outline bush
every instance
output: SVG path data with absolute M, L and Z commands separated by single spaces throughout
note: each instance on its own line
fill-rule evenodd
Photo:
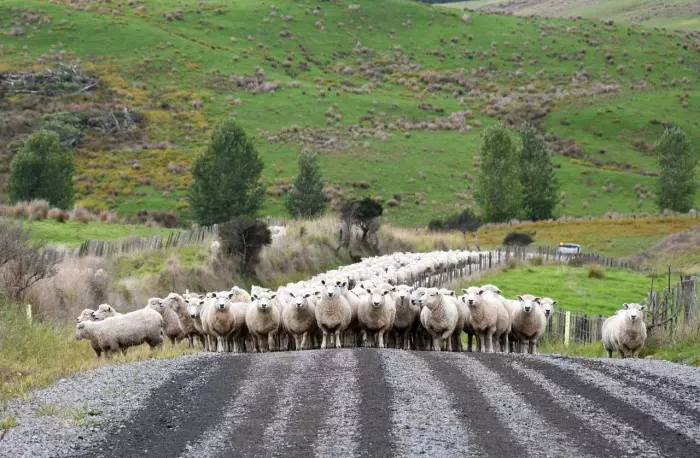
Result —
M 668 128 L 655 146 L 655 150 L 658 154 L 661 172 L 658 179 L 657 204 L 661 211 L 668 210 L 684 213 L 688 212 L 693 206 L 695 193 L 698 187 L 695 172 L 698 160 L 692 149 L 689 137 L 680 128 Z
M 594 264 L 588 266 L 588 278 L 599 279 L 605 279 L 606 275 L 606 273 L 604 267 L 600 265 Z
M 345 241 L 346 247 L 350 242 L 350 235 L 352 226 L 358 227 L 362 232 L 361 242 L 366 242 L 368 238 L 377 233 L 381 226 L 380 218 L 383 213 L 383 208 L 380 203 L 370 198 L 366 198 L 360 201 L 350 202 L 342 207 L 340 212 L 342 221 L 345 223 L 347 230 L 347 238 Z
M 66 209 L 72 205 L 74 200 L 74 191 L 72 183 L 73 173 L 75 168 L 72 153 L 62 148 L 57 133 L 41 130 L 28 137 L 20 151 L 13 158 L 10 165 L 10 172 L 6 185 L 6 190 L 12 202 L 29 201 L 36 199 L 45 199 L 53 206 Z
M 515 232 L 512 232 L 507 234 L 503 241 L 503 245 L 510 246 L 527 246 L 533 243 L 534 239 L 531 234 Z
M 204 226 L 224 222 L 243 215 L 255 215 L 264 200 L 265 190 L 260 178 L 264 166 L 252 142 L 233 118 L 226 118 L 214 130 L 207 152 L 195 159 L 192 166 L 192 183 L 188 190 L 188 199 L 197 221 Z
M 529 259 L 529 261 L 530 265 L 535 266 L 542 266 L 543 264 L 543 260 L 541 256 L 535 256 Z
M 237 261 L 243 274 L 251 272 L 258 260 L 260 252 L 265 245 L 269 245 L 272 242 L 270 230 L 264 222 L 249 216 L 243 216 L 222 224 L 219 228 L 219 235 L 222 245 L 222 254 L 229 256 Z
M 443 231 L 459 231 L 464 233 L 477 231 L 482 224 L 483 224 L 480 218 L 470 209 L 466 209 L 456 215 L 454 215 L 443 220 L 439 219 L 432 220 L 428 225 L 429 230 L 438 232 Z

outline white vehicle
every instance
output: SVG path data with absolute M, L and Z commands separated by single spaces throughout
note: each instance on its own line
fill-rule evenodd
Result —
M 580 254 L 581 252 L 581 247 L 579 244 L 569 243 L 560 243 L 558 248 L 557 251 L 559 254 Z

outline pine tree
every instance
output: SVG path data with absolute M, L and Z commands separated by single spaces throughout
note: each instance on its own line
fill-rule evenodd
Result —
M 522 144 L 519 157 L 520 165 L 520 182 L 522 186 L 523 194 L 522 206 L 525 218 L 533 221 L 549 219 L 553 217 L 553 211 L 556 205 L 559 186 L 553 166 L 551 155 L 547 149 L 544 139 L 540 136 L 532 125 L 526 123 L 522 125 L 519 131 Z
M 659 157 L 659 163 L 661 171 L 658 181 L 658 191 L 657 204 L 660 210 L 670 210 L 684 213 L 689 211 L 694 206 L 694 196 L 697 189 L 695 170 L 698 163 L 698 158 L 693 152 L 688 136 L 679 128 L 668 128 L 663 134 L 654 147 Z
M 312 152 L 304 151 L 299 155 L 298 163 L 299 171 L 294 183 L 294 188 L 289 195 L 286 201 L 286 206 L 289 212 L 293 217 L 310 218 L 322 214 L 326 208 L 327 198 L 323 190 L 323 182 L 316 154 Z
M 264 165 L 251 141 L 247 137 L 243 129 L 231 118 L 226 118 L 214 130 L 210 143 L 205 153 L 195 159 L 192 168 L 192 182 L 188 190 L 188 198 L 196 219 L 202 225 L 221 223 L 243 215 L 253 216 L 259 210 L 264 198 L 264 187 L 259 181 Z
M 72 151 L 61 148 L 59 136 L 55 132 L 41 130 L 34 133 L 27 138 L 22 148 L 11 161 L 10 172 L 6 186 L 7 193 L 12 202 L 45 199 L 53 206 L 65 209 L 70 208 L 74 201 L 74 191 L 72 183 L 72 177 L 75 168 Z
M 521 203 L 521 188 L 519 176 L 519 162 L 516 148 L 507 129 L 501 125 L 492 125 L 485 129 L 480 150 L 481 165 L 477 175 L 474 197 L 481 210 L 484 220 L 488 222 L 503 222 L 519 216 Z

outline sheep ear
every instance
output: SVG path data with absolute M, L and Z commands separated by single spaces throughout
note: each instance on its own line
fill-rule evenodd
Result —
M 390 291 L 389 290 L 385 290 L 383 293 L 383 295 L 387 295 Z
M 552 305 L 555 305 L 559 302 L 557 300 L 553 300 Z
M 629 305 L 628 303 L 624 303 L 624 305 L 623 303 L 624 309 L 628 310 L 629 309 Z
M 252 297 L 255 301 L 256 300 L 259 298 L 257 294 L 253 294 Z
M 199 303 L 199 305 L 204 305 L 205 303 L 204 299 L 203 301 L 202 299 Z
M 321 280 L 321 282 L 323 285 L 327 285 L 326 284 L 325 280 Z
M 322 296 L 321 295 L 321 291 L 315 291 L 314 294 L 318 297 Z
M 522 295 L 519 295 L 517 296 L 518 300 L 523 301 L 524 301 L 524 300 Z
M 347 281 L 343 281 L 341 286 L 345 287 L 347 285 Z
M 370 294 L 372 294 L 372 293 L 371 289 L 367 288 L 366 287 L 366 292 Z
M 228 294 L 228 298 L 231 299 L 234 297 L 235 293 L 232 292 Z
M 481 295 L 486 291 L 482 289 L 481 289 L 478 291 L 478 295 L 482 296 Z
M 396 287 L 394 287 L 390 290 L 393 292 L 396 292 L 397 288 L 396 290 Z
M 453 297 L 455 296 L 455 292 L 450 290 L 450 291 L 447 292 L 448 297 L 449 296 L 453 296 Z
M 540 297 L 535 297 L 534 300 L 535 302 L 540 303 L 541 299 Z
M 293 295 L 295 294 L 291 292 L 291 291 L 287 293 L 289 294 L 289 295 L 294 298 L 295 297 L 297 296 Z
M 206 296 L 202 294 L 201 294 L 197 297 L 200 299 L 204 299 Z
M 647 306 L 646 305 L 642 305 L 640 308 L 640 311 L 644 312 L 647 308 Z
M 304 295 L 304 298 L 308 298 L 312 295 L 308 293 Z
M 277 295 L 276 292 L 275 294 L 271 294 L 270 297 L 270 299 L 275 299 Z
M 463 294 L 467 294 L 467 289 L 463 288 L 462 287 L 461 291 Z
M 212 298 L 217 298 L 217 293 L 212 293 Z

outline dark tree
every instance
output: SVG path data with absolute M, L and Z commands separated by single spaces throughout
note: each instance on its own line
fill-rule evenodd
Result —
M 294 186 L 286 201 L 286 206 L 292 217 L 312 218 L 323 213 L 327 204 L 327 198 L 323 190 L 323 182 L 316 154 L 311 152 L 304 151 L 299 156 L 299 173 L 295 179 Z
M 522 145 L 520 152 L 520 182 L 522 186 L 522 205 L 525 218 L 533 221 L 549 219 L 553 217 L 553 211 L 556 205 L 559 186 L 553 166 L 551 155 L 546 146 L 545 140 L 532 125 L 525 123 L 519 129 Z
M 265 223 L 250 216 L 242 216 L 220 225 L 219 230 L 219 237 L 222 243 L 222 253 L 237 260 L 242 273 L 246 274 L 252 271 L 259 258 L 259 255 L 263 247 L 271 243 L 271 234 L 269 229 Z
M 697 189 L 697 182 L 695 172 L 698 160 L 692 149 L 688 136 L 679 128 L 669 128 L 663 134 L 655 146 L 655 150 L 658 154 L 661 172 L 658 179 L 658 193 L 657 204 L 660 210 L 670 210 L 685 213 L 692 209 L 694 204 L 694 196 Z

